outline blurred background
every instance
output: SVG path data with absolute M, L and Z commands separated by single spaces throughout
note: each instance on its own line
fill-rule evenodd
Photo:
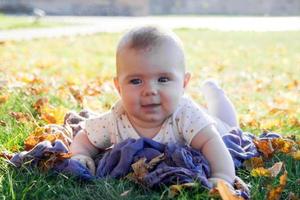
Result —
M 54 0 L 48 1 L 50 0 L 0 0 L 0 12 L 11 14 L 32 14 L 32 11 L 37 8 L 42 10 L 49 15 L 78 15 L 101 16 L 136 16 L 159 15 L 256 15 L 279 16 L 285 16 L 289 15 L 294 16 L 300 14 L 300 0 L 138 0 L 134 1 L 126 0 Z

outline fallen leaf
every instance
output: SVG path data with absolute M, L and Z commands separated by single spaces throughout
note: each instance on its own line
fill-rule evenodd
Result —
M 278 162 L 276 163 L 270 168 L 267 169 L 270 171 L 270 176 L 272 177 L 276 177 L 280 172 L 283 166 L 283 162 Z
M 10 112 L 10 115 L 14 118 L 19 122 L 25 123 L 26 122 L 30 121 L 31 118 L 30 117 L 27 113 L 17 112 Z
M 6 126 L 6 122 L 2 120 L 0 120 L 0 126 Z
M 41 118 L 49 124 L 63 124 L 64 120 L 64 117 L 67 112 L 68 111 L 64 108 L 60 106 L 61 107 L 54 107 L 50 105 L 48 105 L 43 107 L 42 106 L 41 113 Z
M 265 157 L 269 158 L 274 152 L 274 150 L 272 146 L 272 142 L 269 140 L 258 140 L 254 139 L 253 141 L 255 145 L 258 149 L 261 153 L 262 152 Z
M 195 182 L 191 182 L 193 183 L 187 183 L 176 185 L 171 185 L 169 188 L 168 198 L 173 198 L 180 194 L 184 189 L 189 189 L 194 188 L 198 186 L 199 186 L 199 184 Z
M 292 152 L 291 155 L 295 160 L 300 160 L 300 150 L 295 151 L 297 152 Z
M 263 167 L 260 167 L 256 168 L 251 171 L 251 175 L 255 177 L 259 177 L 263 176 L 266 177 L 270 177 L 271 174 L 269 170 Z
M 8 99 L 9 98 L 8 95 L 0 95 L 0 104 L 5 103 Z
M 255 157 L 251 158 L 245 161 L 244 162 L 243 164 L 248 171 L 250 171 L 255 168 L 264 167 L 264 162 L 262 158 L 263 157 Z
M 84 97 L 82 93 L 79 88 L 80 87 L 74 86 L 70 86 L 69 89 L 71 93 L 74 98 L 78 103 L 78 104 L 82 106 L 83 105 Z
M 128 190 L 127 190 L 121 193 L 120 196 L 123 197 L 127 196 L 132 190 L 132 189 Z
M 231 189 L 229 185 L 224 182 L 226 181 L 220 180 L 219 180 L 217 184 L 217 188 L 222 199 L 225 200 L 244 200 L 244 198 L 235 194 L 235 192 L 232 187 Z
M 292 147 L 295 145 L 294 141 L 282 138 L 275 138 L 271 140 L 272 146 L 275 151 L 279 151 L 288 154 L 286 153 L 290 153 L 292 151 Z
M 286 171 L 285 171 L 283 175 L 280 176 L 280 182 L 279 186 L 277 186 L 274 188 L 270 189 L 268 193 L 267 194 L 267 199 L 270 200 L 279 200 L 282 192 L 284 189 L 286 185 L 287 179 L 287 175 L 288 175 Z
M 290 192 L 288 196 L 287 200 L 299 200 L 300 198 L 296 196 L 293 192 Z
M 41 113 L 42 108 L 49 104 L 49 100 L 46 98 L 41 98 L 39 99 L 35 102 L 33 106 L 36 111 L 40 113 Z

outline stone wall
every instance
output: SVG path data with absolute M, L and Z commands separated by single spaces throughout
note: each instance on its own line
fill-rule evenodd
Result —
M 62 0 L 0 0 L 0 11 L 12 13 L 25 13 L 29 14 L 33 8 L 39 8 L 45 10 L 48 15 L 125 15 L 129 16 L 133 15 L 137 16 L 142 15 L 185 14 L 207 14 L 230 15 L 300 15 L 300 0 Z

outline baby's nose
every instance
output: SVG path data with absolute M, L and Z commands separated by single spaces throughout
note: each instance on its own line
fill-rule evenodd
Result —
M 148 96 L 157 95 L 158 91 L 157 93 L 157 88 L 155 84 L 154 84 L 148 83 L 150 84 L 146 84 L 144 87 L 143 94 L 143 96 Z

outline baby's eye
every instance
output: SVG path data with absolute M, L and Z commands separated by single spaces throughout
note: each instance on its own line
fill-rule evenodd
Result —
M 130 84 L 137 85 L 142 83 L 142 80 L 140 79 L 132 79 L 131 81 L 130 79 Z
M 171 80 L 167 77 L 160 77 L 158 80 L 158 82 L 164 83 L 169 81 Z

